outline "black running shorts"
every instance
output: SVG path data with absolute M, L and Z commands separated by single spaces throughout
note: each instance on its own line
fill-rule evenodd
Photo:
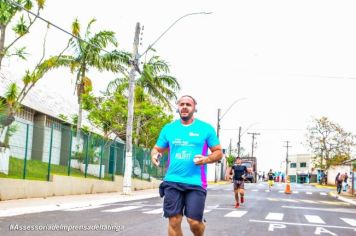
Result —
M 206 194 L 206 190 L 200 186 L 181 183 L 171 182 L 165 181 L 160 184 L 160 194 L 162 198 L 164 196 L 163 210 L 164 212 L 164 217 L 169 217 L 174 216 L 179 214 L 195 220 L 202 221 L 205 204 Z

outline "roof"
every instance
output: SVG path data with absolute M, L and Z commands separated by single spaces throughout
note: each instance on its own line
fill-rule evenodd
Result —
M 64 115 L 69 118 L 73 115 L 78 114 L 78 108 L 79 108 L 76 95 L 71 96 L 73 97 L 66 97 L 53 89 L 47 86 L 39 86 L 38 84 L 32 88 L 23 101 L 22 104 L 23 105 L 41 113 L 45 114 L 49 116 L 54 117 L 61 120 L 58 115 Z M 9 85 L 14 82 L 18 85 L 22 87 L 22 81 L 13 79 L 11 78 L 13 77 L 10 72 L 6 72 L 6 77 L 2 72 L 0 75 L 0 96 L 4 96 Z M 98 134 L 103 135 L 102 131 L 90 123 L 87 118 L 87 112 L 83 110 L 83 119 L 82 124 L 89 127 L 94 132 Z M 124 141 L 117 136 L 117 141 L 124 144 Z

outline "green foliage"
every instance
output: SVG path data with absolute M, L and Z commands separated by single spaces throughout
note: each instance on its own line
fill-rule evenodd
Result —
M 3 35 L 0 36 L 0 42 L 4 42 L 0 46 L 0 70 L 1 68 L 2 59 L 6 56 L 11 56 L 15 55 L 20 57 L 20 58 L 24 59 L 25 57 L 24 47 L 20 49 L 15 50 L 15 53 L 9 53 L 12 46 L 14 46 L 18 39 L 22 37 L 28 33 L 30 28 L 32 27 L 34 23 L 38 18 L 37 16 L 33 16 L 28 13 L 25 18 L 21 8 L 12 3 L 12 1 L 0 0 L 0 24 L 4 30 L 8 25 L 13 24 L 12 30 L 14 31 L 17 36 L 18 37 L 14 39 L 6 45 L 4 39 L 7 33 L 2 31 Z M 36 6 L 35 6 L 31 0 L 17 0 L 13 2 L 15 2 L 23 7 L 27 10 L 31 10 L 36 7 L 37 9 L 38 15 L 43 8 L 44 8 L 45 0 L 36 0 Z M 16 24 L 12 22 L 17 20 Z
M 87 151 L 88 159 L 88 164 L 98 164 L 100 159 L 100 148 L 97 146 L 90 143 L 88 146 L 88 153 Z M 78 162 L 82 163 L 86 163 L 86 150 L 82 150 L 84 151 L 76 151 L 72 153 L 72 158 L 78 160 Z M 83 146 L 86 147 L 86 144 Z
M 322 169 L 328 169 L 331 165 L 335 165 L 340 164 L 346 160 L 350 159 L 351 153 L 351 149 L 355 144 L 354 140 L 355 136 L 341 128 L 338 124 L 332 122 L 326 117 L 322 117 L 319 119 L 314 119 L 312 125 L 307 128 L 308 132 L 306 135 L 306 141 L 309 148 L 314 155 L 315 163 L 315 167 Z
M 153 147 L 158 137 L 160 132 L 164 125 L 172 121 L 174 117 L 165 113 L 161 106 L 155 105 L 147 101 L 145 101 L 140 103 L 136 103 L 135 111 L 134 115 L 135 119 L 133 136 L 137 141 L 137 145 L 141 145 L 145 147 Z
M 22 36 L 26 34 L 27 32 L 28 34 L 28 25 L 27 25 L 25 20 L 24 19 L 22 15 L 19 20 L 15 26 L 14 25 L 13 30 L 17 35 Z
M 63 114 L 60 114 L 58 115 L 59 119 L 60 119 L 64 121 L 67 121 L 68 123 L 68 119 L 69 120 L 67 116 Z
M 226 160 L 228 164 L 229 167 L 233 166 L 235 161 L 235 157 L 232 155 L 228 155 L 230 156 L 226 156 Z
M 9 127 L 5 135 L 4 146 L 4 147 L 8 147 L 8 148 L 10 147 L 9 144 L 11 136 L 13 136 L 14 133 L 18 130 L 18 126 L 15 124 L 14 124 L 10 126 Z
M 48 167 L 48 163 L 43 162 L 38 160 L 27 160 L 27 174 L 26 179 L 35 180 L 41 180 L 46 181 L 47 179 Z M 9 170 L 9 174 L 7 175 L 0 173 L 0 178 L 11 178 L 22 179 L 23 175 L 23 170 L 24 160 L 12 157 L 10 157 Z M 59 165 L 51 164 L 51 174 L 62 175 L 67 176 L 68 171 L 68 167 L 63 165 Z M 76 177 L 83 177 L 83 173 L 79 170 L 72 168 L 71 171 L 71 176 Z M 86 177 L 93 179 L 97 179 L 98 177 L 89 175 Z M 107 180 L 111 180 L 112 179 L 108 176 L 104 178 Z
M 106 135 L 108 135 L 112 133 L 124 140 L 127 138 L 125 138 L 127 115 L 127 101 L 126 97 L 122 95 L 119 90 L 119 92 L 115 93 L 111 96 L 99 97 L 94 99 L 93 102 L 95 105 L 91 108 L 93 108 L 90 112 L 88 117 L 91 122 L 95 125 L 103 130 Z

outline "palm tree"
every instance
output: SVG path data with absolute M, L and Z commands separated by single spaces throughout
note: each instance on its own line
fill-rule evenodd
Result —
M 176 78 L 168 74 L 171 73 L 170 72 L 168 63 L 161 59 L 157 56 L 152 56 L 143 66 L 143 70 L 140 76 L 136 81 L 135 90 L 139 93 L 135 97 L 135 101 L 139 101 L 145 96 L 141 93 L 148 94 L 150 99 L 161 104 L 169 110 L 172 111 L 171 104 L 171 100 L 177 98 L 176 94 L 180 89 L 180 85 Z M 116 90 L 119 85 L 125 85 L 128 89 L 129 82 L 127 77 L 121 77 L 109 82 L 107 90 L 109 93 Z
M 71 72 L 76 74 L 76 80 L 75 87 L 79 106 L 77 128 L 77 145 L 80 138 L 79 134 L 82 122 L 82 114 L 83 110 L 82 105 L 82 96 L 91 92 L 92 88 L 91 79 L 86 75 L 89 69 L 97 69 L 100 71 L 109 71 L 116 72 L 121 71 L 125 68 L 124 64 L 128 64 L 130 56 L 129 53 L 116 51 L 103 53 L 103 49 L 109 46 L 117 47 L 117 41 L 115 37 L 115 33 L 112 31 L 108 31 L 104 30 L 94 34 L 92 34 L 91 29 L 92 24 L 97 20 L 93 19 L 89 22 L 83 35 L 81 35 L 81 28 L 77 18 L 72 24 L 72 34 L 75 36 L 69 40 L 69 46 L 73 51 L 73 55 L 63 55 L 55 59 L 58 60 L 57 67 L 62 66 L 70 68 Z
M 147 100 L 149 100 L 154 103 L 158 103 L 172 112 L 172 109 L 170 101 L 177 98 L 176 93 L 180 90 L 180 86 L 176 78 L 168 74 L 170 72 L 168 63 L 161 59 L 157 56 L 152 56 L 143 66 L 143 70 L 140 76 L 136 81 L 135 88 L 135 100 L 136 108 L 141 103 Z M 107 91 L 109 92 L 115 91 L 120 85 L 120 89 L 122 89 L 122 85 L 128 89 L 129 85 L 128 77 L 122 77 L 124 78 L 119 78 L 109 83 Z M 136 130 L 135 135 L 137 138 L 140 134 L 141 121 L 141 117 L 137 115 L 136 120 Z M 135 139 L 136 146 L 138 143 L 137 139 Z
M 18 40 L 28 34 L 30 29 L 38 18 L 41 10 L 43 10 L 45 4 L 45 0 L 36 0 L 37 6 L 36 15 L 32 16 L 31 14 L 27 14 L 27 17 L 21 16 L 18 21 L 12 29 L 17 36 L 5 45 L 5 40 L 7 27 L 16 19 L 15 16 L 23 10 L 16 5 L 19 5 L 23 7 L 27 10 L 31 10 L 34 6 L 33 1 L 29 0 L 14 0 L 15 4 L 9 1 L 2 0 L 0 3 L 0 70 L 2 65 L 2 62 L 5 56 L 9 56 L 16 55 L 25 60 L 25 47 L 17 49 L 13 52 L 9 52 L 12 47 Z
M 0 101 L 0 146 L 4 145 L 4 141 L 7 136 L 9 129 L 10 125 L 14 122 L 15 118 L 15 114 L 21 109 L 21 104 L 27 95 L 40 79 L 42 79 L 47 72 L 55 67 L 57 62 L 53 57 L 49 59 L 43 60 L 44 54 L 40 61 L 35 68 L 31 71 L 27 70 L 25 74 L 22 79 L 23 86 L 20 91 L 18 84 L 14 83 L 10 83 L 8 87 L 4 97 Z

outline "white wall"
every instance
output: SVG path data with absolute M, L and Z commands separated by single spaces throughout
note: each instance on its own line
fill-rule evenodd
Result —
M 335 179 L 338 172 L 343 173 L 347 173 L 349 178 L 347 179 L 350 180 L 351 174 L 350 176 L 351 166 L 349 165 L 339 165 L 337 166 L 332 166 L 328 169 L 327 174 L 327 180 L 328 184 L 335 184 Z

